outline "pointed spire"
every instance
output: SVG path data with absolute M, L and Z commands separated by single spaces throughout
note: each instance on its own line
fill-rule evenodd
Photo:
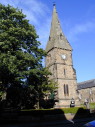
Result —
M 68 50 L 72 50 L 72 49 L 69 43 L 65 37 L 62 31 L 59 20 L 58 21 L 58 17 L 55 4 L 52 5 L 54 6 L 53 9 L 52 20 L 51 24 L 51 28 L 50 33 L 49 40 L 47 44 L 46 49 L 47 52 L 53 48 L 56 48 L 54 47 L 59 48 L 60 48 Z

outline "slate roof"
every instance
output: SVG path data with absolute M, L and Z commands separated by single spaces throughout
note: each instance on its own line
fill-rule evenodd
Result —
M 86 81 L 79 83 L 78 84 L 78 90 L 84 89 L 88 88 L 95 87 L 95 79 L 93 79 L 91 80 Z
M 46 47 L 46 52 L 47 52 L 54 48 L 59 48 L 67 50 L 72 50 L 72 48 L 69 43 L 62 31 L 60 23 L 58 17 L 56 10 L 56 8 L 54 5 L 52 17 L 51 28 L 50 33 L 49 40 Z

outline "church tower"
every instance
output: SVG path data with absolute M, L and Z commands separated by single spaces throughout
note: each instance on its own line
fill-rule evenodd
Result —
M 57 94 L 58 102 L 56 102 L 55 107 L 69 107 L 71 102 L 72 97 L 75 101 L 75 105 L 77 105 L 77 91 L 76 93 L 77 87 L 76 72 L 74 68 L 73 69 L 72 54 L 72 48 L 68 41 L 64 35 L 61 28 L 60 23 L 58 19 L 58 15 L 57 14 L 55 5 L 54 5 L 52 18 L 50 34 L 48 42 L 46 48 L 47 55 L 46 58 L 46 67 L 48 67 L 50 72 L 53 74 L 50 77 L 50 78 L 58 83 L 58 87 Z

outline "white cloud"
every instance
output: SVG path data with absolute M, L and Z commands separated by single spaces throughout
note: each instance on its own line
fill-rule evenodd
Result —
M 0 2 L 1 4 L 8 5 L 8 4 L 12 6 L 17 7 L 17 6 L 19 2 L 19 0 L 14 0 L 16 1 L 12 0 L 0 0 Z
M 0 4 L 1 3 L 5 5 L 11 4 L 10 5 L 23 10 L 23 13 L 26 14 L 27 18 L 34 24 L 38 24 L 37 23 L 39 24 L 39 20 L 42 20 L 40 19 L 45 18 L 47 13 L 49 13 L 49 9 L 46 4 L 43 3 L 38 0 L 25 0 L 27 1 L 19 0 L 0 0 Z
M 77 37 L 79 34 L 91 32 L 95 29 L 95 21 L 88 21 L 86 22 L 81 24 L 77 24 L 72 28 L 70 30 L 68 34 L 68 38 L 73 41 L 77 40 Z

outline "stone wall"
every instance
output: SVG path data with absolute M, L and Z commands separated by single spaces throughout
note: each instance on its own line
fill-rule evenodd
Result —
M 85 99 L 89 99 L 87 100 L 91 103 L 95 102 L 95 87 L 91 87 L 93 88 L 87 88 L 78 90 L 79 99 L 82 104 L 85 102 Z

